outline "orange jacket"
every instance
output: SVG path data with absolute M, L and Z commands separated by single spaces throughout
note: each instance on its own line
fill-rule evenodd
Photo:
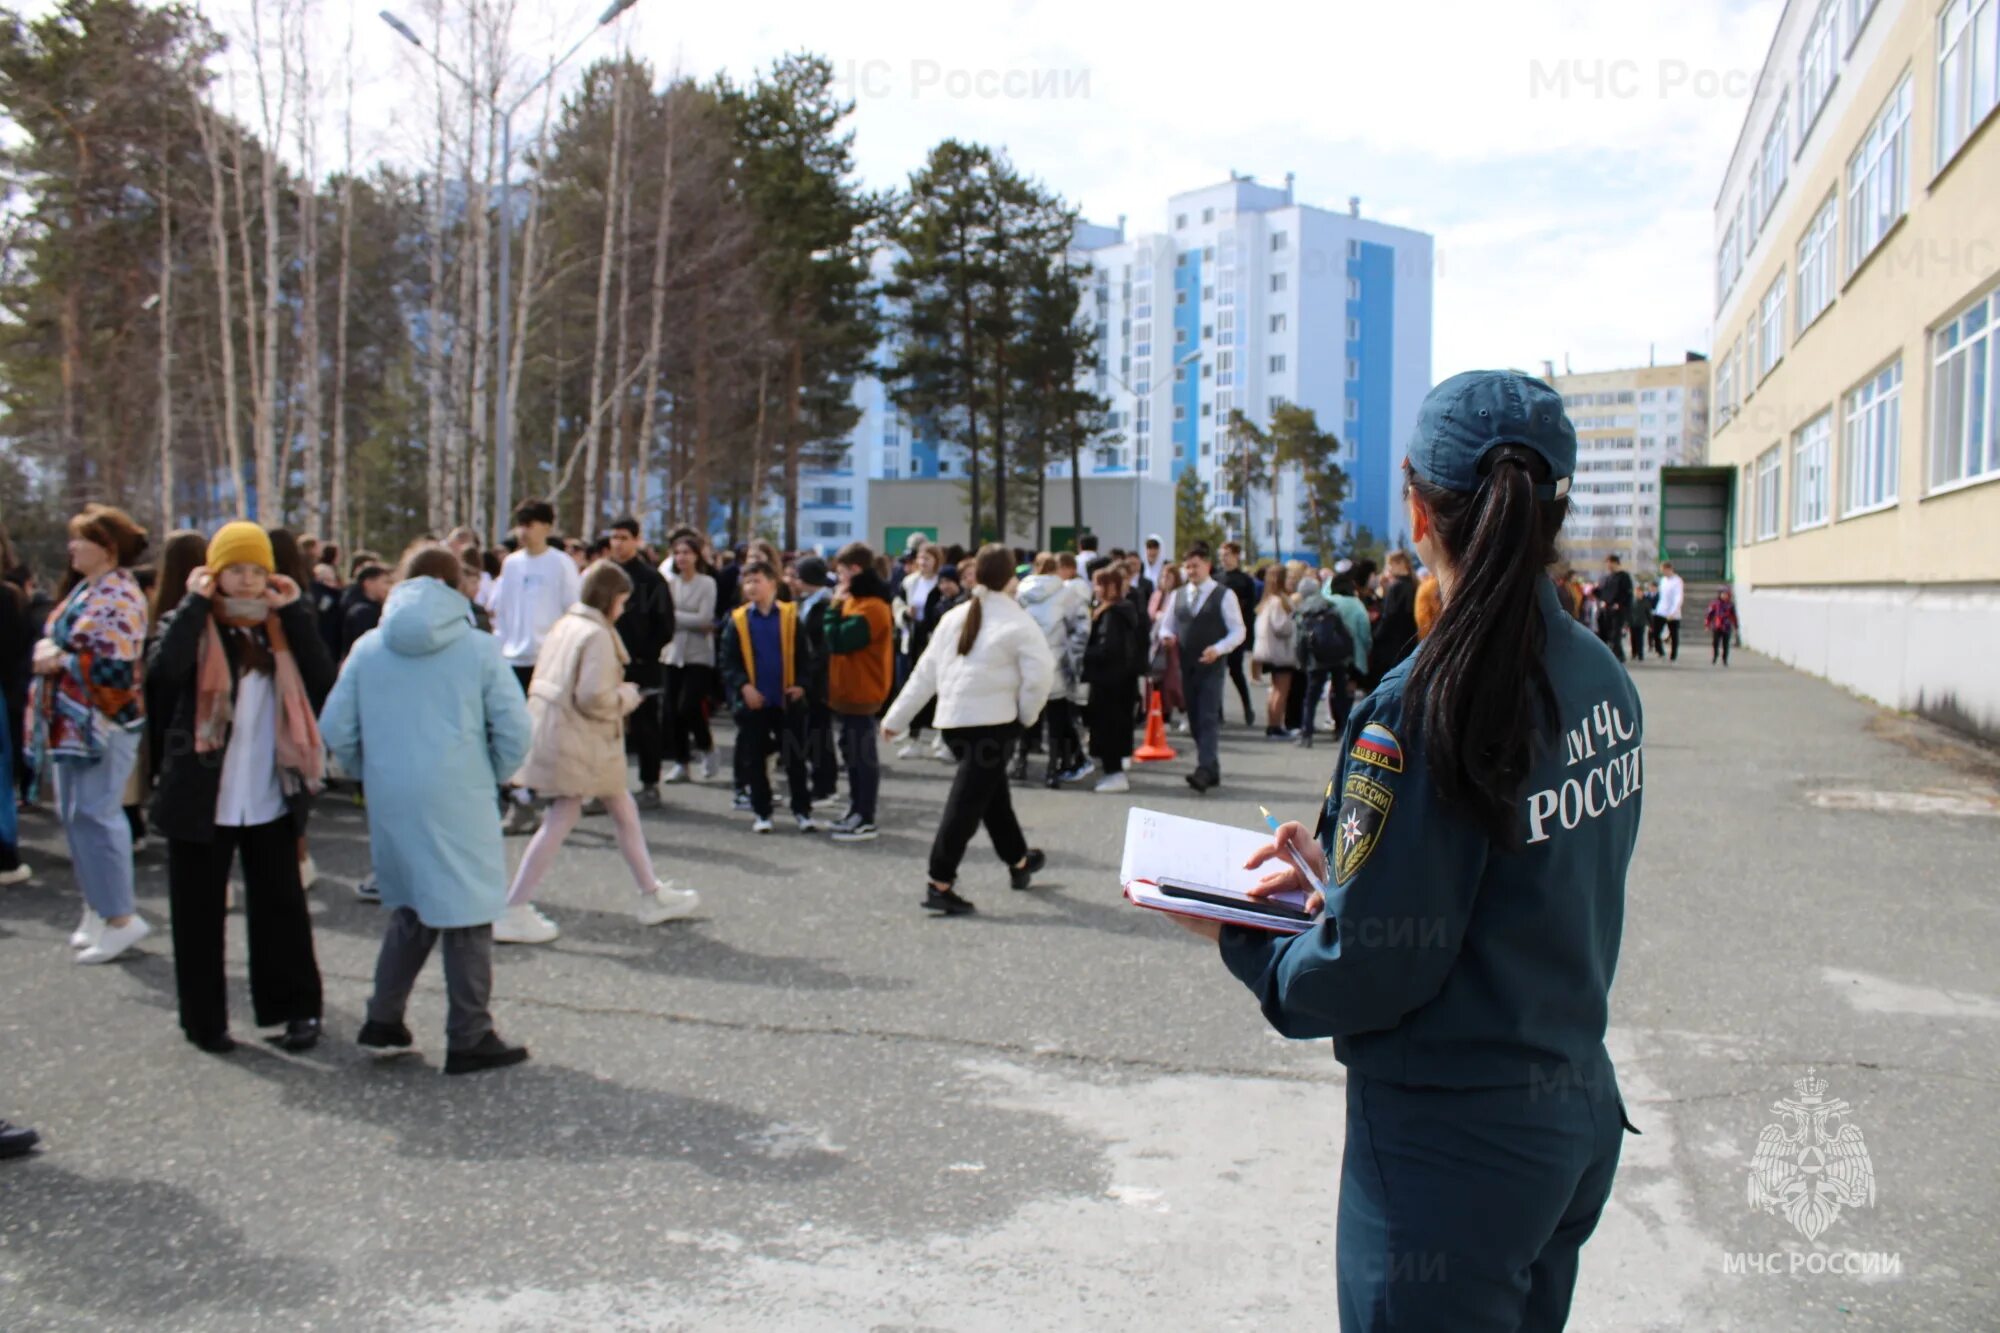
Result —
M 828 609 L 824 630 L 828 656 L 828 705 L 833 712 L 855 715 L 873 715 L 888 699 L 893 680 L 893 639 L 891 610 L 887 601 L 875 596 L 850 596 L 835 601 Z

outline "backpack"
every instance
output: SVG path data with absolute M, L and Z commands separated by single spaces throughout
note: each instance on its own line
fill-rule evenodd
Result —
M 1338 611 L 1330 606 L 1305 617 L 1304 652 L 1309 669 L 1332 670 L 1353 661 L 1354 643 Z

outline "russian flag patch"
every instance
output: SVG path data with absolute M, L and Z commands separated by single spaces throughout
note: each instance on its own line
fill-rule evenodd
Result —
M 1396 773 L 1402 773 L 1404 766 L 1403 750 L 1393 732 L 1381 724 L 1370 722 L 1363 727 L 1350 751 L 1350 758 Z

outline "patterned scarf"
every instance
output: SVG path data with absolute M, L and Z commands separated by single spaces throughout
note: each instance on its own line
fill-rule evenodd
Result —
M 213 753 L 227 745 L 233 713 L 234 680 L 218 626 L 237 634 L 243 670 L 268 670 L 272 675 L 279 708 L 276 731 L 276 761 L 283 791 L 288 797 L 298 792 L 317 793 L 322 786 L 324 748 L 311 705 L 280 619 L 274 614 L 261 623 L 225 619 L 218 600 L 208 620 L 198 657 L 195 739 L 196 753 Z

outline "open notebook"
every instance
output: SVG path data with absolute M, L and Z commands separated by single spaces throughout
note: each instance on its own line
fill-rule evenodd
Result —
M 1129 811 L 1120 876 L 1126 898 L 1137 905 L 1160 911 L 1286 934 L 1303 933 L 1313 922 L 1304 910 L 1305 894 L 1287 894 L 1260 901 L 1249 898 L 1246 891 L 1268 873 L 1272 866 L 1247 871 L 1243 863 L 1271 838 L 1266 832 L 1196 820 L 1135 807 Z

